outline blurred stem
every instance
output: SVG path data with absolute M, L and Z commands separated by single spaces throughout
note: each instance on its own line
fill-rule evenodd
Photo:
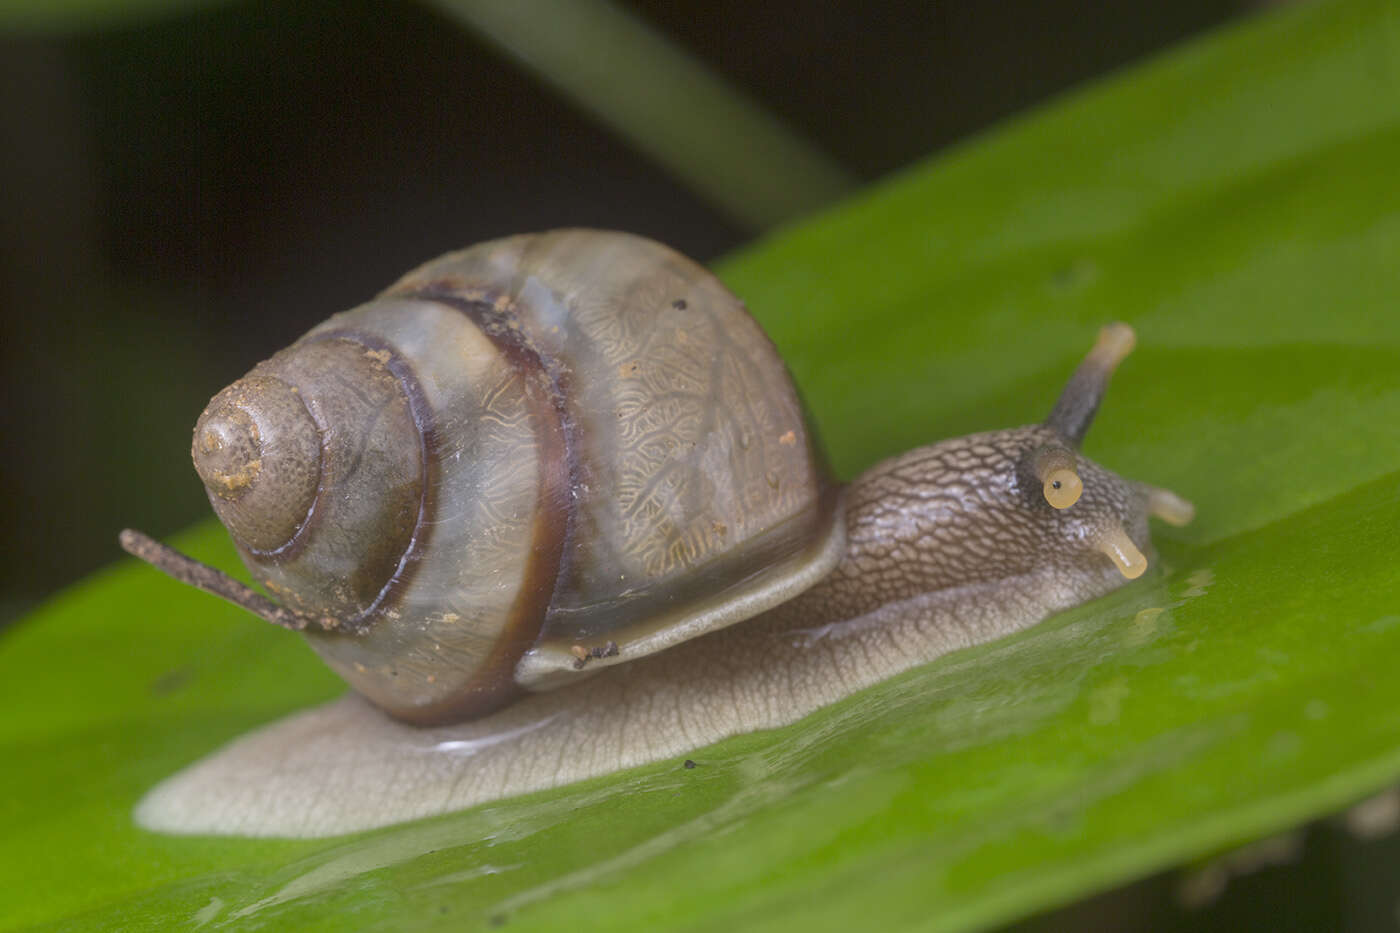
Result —
M 855 181 L 840 166 L 673 42 L 607 0 L 436 0 L 439 7 L 504 50 L 524 66 L 598 118 L 734 220 L 754 231 L 764 230 L 829 203 L 853 189 Z

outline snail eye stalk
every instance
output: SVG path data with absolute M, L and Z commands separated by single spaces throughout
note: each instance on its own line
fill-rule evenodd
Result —
M 1078 447 L 1082 442 L 1102 400 L 1113 372 L 1134 347 L 1136 339 L 1133 329 L 1125 323 L 1113 323 L 1101 329 L 1096 343 L 1067 383 L 1045 423 L 1073 446 Z

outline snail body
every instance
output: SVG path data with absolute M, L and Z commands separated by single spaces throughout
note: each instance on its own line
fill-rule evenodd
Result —
M 1107 327 L 1044 424 L 944 441 L 880 463 L 844 489 L 830 478 L 782 360 L 739 301 L 704 269 L 659 244 L 626 234 L 573 230 L 506 238 L 446 256 L 410 273 L 371 303 L 333 317 L 214 398 L 195 429 L 195 464 L 246 565 L 276 602 L 129 531 L 122 544 L 162 568 L 307 635 L 313 647 L 359 694 L 252 734 L 159 786 L 137 809 L 142 824 L 166 831 L 320 836 L 414 818 L 675 755 L 738 732 L 774 727 L 949 650 L 1017 630 L 1116 587 L 1146 569 L 1149 513 L 1177 523 L 1190 519 L 1190 506 L 1167 491 L 1122 479 L 1077 453 L 1112 371 L 1133 344 L 1126 325 Z M 358 787 L 381 787 L 363 804 L 314 797 L 340 766 Z

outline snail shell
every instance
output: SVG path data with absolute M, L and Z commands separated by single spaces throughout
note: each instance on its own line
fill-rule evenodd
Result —
M 591 671 L 611 663 L 638 658 L 756 614 L 804 590 L 830 572 L 844 548 L 837 493 L 806 426 L 802 405 L 776 349 L 738 301 L 711 273 L 667 247 L 631 234 L 570 230 L 491 241 L 426 263 L 369 303 L 332 317 L 215 397 L 196 426 L 192 455 L 217 514 L 229 529 L 250 572 L 285 607 L 316 622 L 305 629 L 313 648 L 359 692 L 400 720 L 431 724 L 482 715 L 527 690 L 549 689 L 579 679 L 580 653 Z

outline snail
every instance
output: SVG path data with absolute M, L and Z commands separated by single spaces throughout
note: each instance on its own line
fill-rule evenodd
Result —
M 266 596 L 139 533 L 123 531 L 122 546 L 161 569 L 295 631 L 355 690 L 341 700 L 262 728 L 158 785 L 136 808 L 138 823 L 165 832 L 295 836 L 338 834 L 438 813 L 674 756 L 740 732 L 777 726 L 950 650 L 1016 631 L 1140 576 L 1149 562 L 1148 515 L 1179 525 L 1192 519 L 1192 505 L 1167 490 L 1123 479 L 1078 452 L 1112 373 L 1136 340 L 1127 324 L 1106 326 L 1043 423 L 938 442 L 876 465 L 847 486 L 833 480 L 781 357 L 740 301 L 703 267 L 656 242 L 620 232 L 565 230 L 493 240 L 421 265 L 366 305 L 333 316 L 214 397 L 195 426 L 192 456 L 211 503 Z M 339 778 L 361 789 L 354 795 L 319 793 Z

